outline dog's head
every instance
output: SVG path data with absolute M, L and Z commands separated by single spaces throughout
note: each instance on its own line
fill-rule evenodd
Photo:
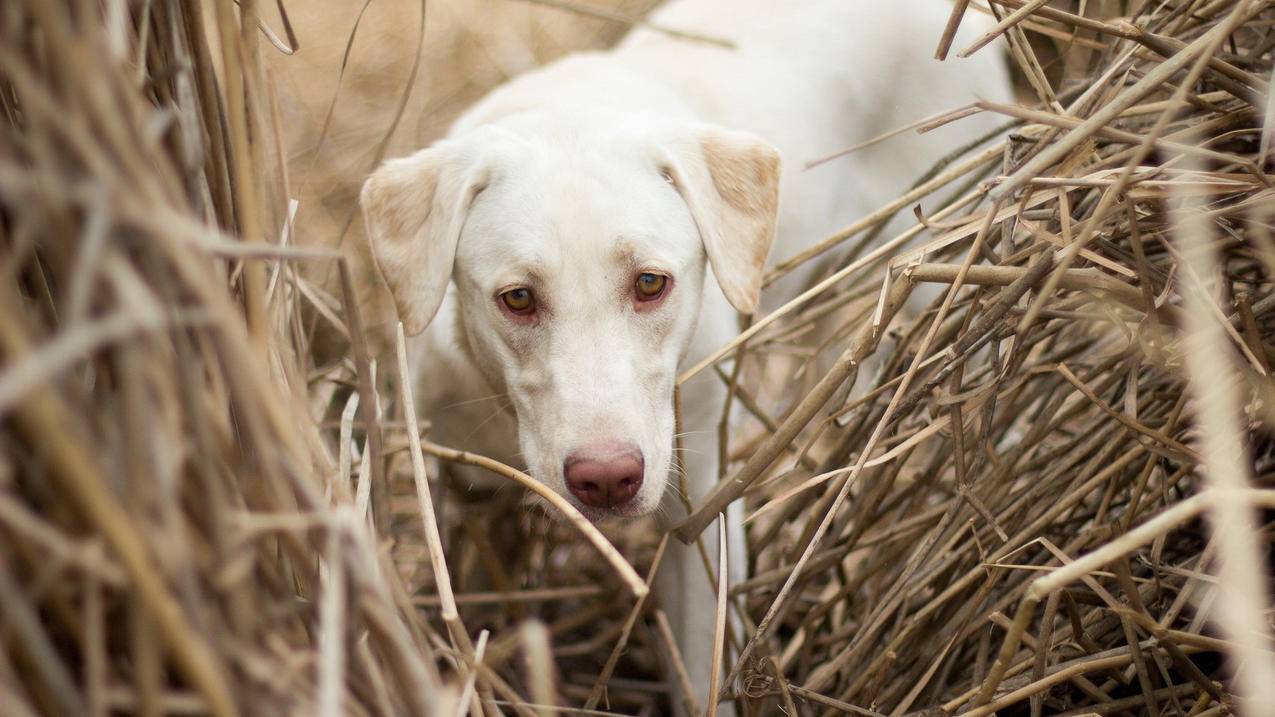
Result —
M 373 254 L 409 334 L 422 331 L 438 311 L 451 280 L 457 285 L 458 331 L 475 363 L 497 390 L 506 390 L 518 419 L 520 448 L 530 473 L 572 501 L 590 518 L 649 514 L 659 504 L 668 480 L 674 439 L 673 391 L 679 366 L 697 326 L 708 266 L 726 298 L 739 312 L 753 313 L 776 223 L 779 182 L 779 153 L 756 136 L 709 126 L 644 119 L 602 123 L 556 123 L 551 117 L 532 117 L 521 123 L 483 127 L 384 165 L 367 180 L 361 198 Z

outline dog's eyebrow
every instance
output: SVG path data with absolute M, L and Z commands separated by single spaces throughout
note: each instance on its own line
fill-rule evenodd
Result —
M 515 284 L 537 285 L 543 281 L 546 264 L 545 257 L 532 248 L 511 243 L 503 243 L 498 249 L 490 249 L 476 254 L 477 265 L 488 269 L 482 282 L 485 286 L 489 280 L 496 286 Z
M 611 252 L 620 263 L 626 264 L 633 268 L 655 268 L 671 266 L 673 262 L 667 257 L 661 255 L 655 242 L 627 235 L 620 235 L 615 241 Z
M 542 273 L 538 265 L 520 262 L 512 265 L 501 267 L 499 273 L 495 275 L 495 286 L 524 285 L 535 288 L 543 283 Z

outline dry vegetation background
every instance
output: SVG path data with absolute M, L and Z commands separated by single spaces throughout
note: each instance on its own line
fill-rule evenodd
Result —
M 625 24 L 558 8 L 575 2 L 250 2 L 11 0 L 0 7 L 0 692 L 2 714 L 208 714 L 663 714 L 670 705 L 660 658 L 671 642 L 643 582 L 666 540 L 641 523 L 598 531 L 523 508 L 518 488 L 477 496 L 450 483 L 446 465 L 466 457 L 424 440 L 400 382 L 393 324 L 367 285 L 352 197 L 371 166 L 428 143 L 469 102 L 506 77 L 574 49 L 607 46 Z M 721 691 L 747 714 L 959 715 L 1267 715 L 1275 704 L 1270 602 L 1275 340 L 1275 194 L 1269 153 L 1275 9 L 1257 0 L 1087 2 L 994 0 L 1022 86 L 1021 105 L 980 107 L 1005 116 L 1008 135 L 954 152 L 906 195 L 797 257 L 783 257 L 770 278 L 813 256 L 832 257 L 829 275 L 800 299 L 763 318 L 717 357 L 735 355 L 738 374 L 708 364 L 688 370 L 728 382 L 751 423 L 722 435 L 730 477 L 681 531 L 690 537 L 722 503 L 742 493 L 750 511 L 751 577 L 726 600 L 746 629 L 726 637 L 741 654 Z M 858 359 L 879 349 L 886 365 L 869 394 L 848 400 Z M 923 283 L 946 289 L 921 316 L 895 316 L 907 293 Z M 770 373 L 796 388 L 778 395 L 739 377 Z M 901 235 L 878 229 L 896 213 L 916 222 Z M 815 321 L 831 314 L 840 328 L 810 340 Z M 931 216 L 911 212 L 922 196 L 938 200 Z M 650 2 L 605 5 L 639 17 Z

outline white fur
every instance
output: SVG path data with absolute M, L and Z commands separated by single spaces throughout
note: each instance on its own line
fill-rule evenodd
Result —
M 457 120 L 447 140 L 406 159 L 391 161 L 369 180 L 363 199 L 375 255 L 409 330 L 429 327 L 412 345 L 421 401 L 440 441 L 519 464 L 572 501 L 561 468 L 568 451 L 609 440 L 636 444 L 645 458 L 645 482 L 626 514 L 660 513 L 668 521 L 685 514 L 673 491 L 673 389 L 677 372 L 730 339 L 737 329 L 736 309 L 752 309 L 776 217 L 779 231 L 773 257 L 784 258 L 897 196 L 947 151 L 988 130 L 990 118 L 974 118 L 923 136 L 910 133 L 807 172 L 805 162 L 978 97 L 1006 100 L 1009 82 L 995 50 L 941 64 L 930 59 L 951 6 L 941 0 L 851 0 L 780 3 L 769 0 L 675 0 L 652 17 L 661 24 L 730 39 L 736 50 L 677 40 L 646 30 L 635 31 L 613 51 L 577 54 L 506 83 Z M 695 551 L 674 541 L 657 584 L 659 600 L 669 613 L 701 704 L 706 701 L 714 609 L 713 588 Z M 719 381 L 706 372 L 683 387 L 685 467 L 693 501 L 705 494 L 718 477 L 716 424 L 725 395 Z M 631 290 L 639 271 L 670 275 L 673 288 L 658 307 L 639 312 Z M 542 310 L 533 323 L 513 320 L 500 308 L 498 293 L 513 286 L 531 287 Z M 746 567 L 739 504 L 727 513 L 731 572 L 738 581 Z M 783 158 L 778 216 L 765 194 L 774 189 L 772 145 Z M 767 307 L 784 300 L 807 276 L 798 271 L 764 299 Z M 987 24 L 970 10 L 961 37 L 970 37 Z M 703 533 L 709 555 L 716 555 L 716 527 Z

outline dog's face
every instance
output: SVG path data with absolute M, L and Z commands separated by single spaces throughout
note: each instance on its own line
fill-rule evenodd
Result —
M 473 360 L 497 390 L 506 390 L 518 418 L 520 448 L 530 473 L 572 501 L 590 518 L 643 515 L 657 508 L 668 484 L 674 439 L 673 388 L 697 324 L 708 264 L 727 298 L 742 312 L 755 308 L 764 263 L 774 232 L 779 178 L 777 153 L 758 138 L 715 128 L 654 121 L 622 122 L 583 132 L 531 116 L 525 123 L 499 128 L 487 127 L 384 165 L 368 181 L 361 196 L 373 252 L 409 333 L 420 332 L 439 308 L 449 280 L 456 282 L 459 331 Z

